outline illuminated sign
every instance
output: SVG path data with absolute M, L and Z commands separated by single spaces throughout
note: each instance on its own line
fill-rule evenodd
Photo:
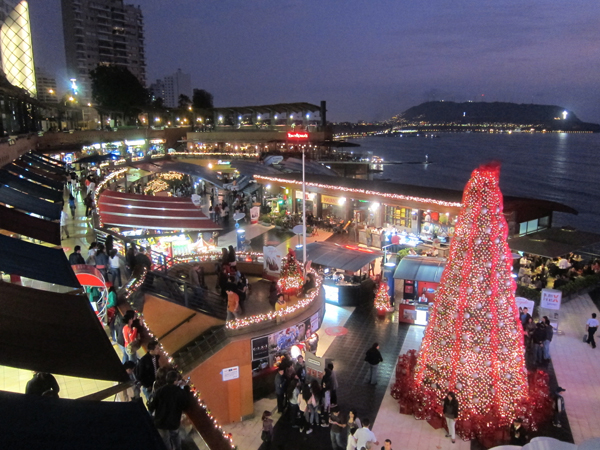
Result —
M 296 132 L 288 132 L 287 135 L 287 139 L 294 140 L 301 140 L 308 139 L 309 137 L 309 133 L 305 132 L 304 133 Z
M 340 198 L 326 195 L 322 195 L 321 198 L 322 203 L 333 205 L 338 205 L 339 203 Z

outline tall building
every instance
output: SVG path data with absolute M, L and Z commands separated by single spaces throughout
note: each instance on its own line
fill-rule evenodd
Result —
M 88 74 L 99 65 L 112 64 L 125 67 L 136 76 L 145 87 L 146 81 L 146 68 L 144 48 L 143 17 L 140 6 L 125 5 L 122 0 L 61 0 L 62 4 L 63 25 L 67 70 L 70 78 L 75 79 L 81 103 L 91 102 L 91 80 Z
M 14 3 L 3 0 L 0 3 L 0 19 L 2 23 L 0 30 L 0 49 L 2 64 L 2 69 L 7 79 L 11 84 L 27 91 L 33 98 L 37 94 L 30 24 L 28 4 L 25 0 L 20 2 L 10 9 Z
M 179 68 L 176 73 L 157 80 L 151 85 L 149 89 L 154 99 L 161 97 L 164 101 L 164 106 L 174 108 L 179 105 L 179 95 L 186 95 L 191 99 L 192 92 L 191 85 L 191 78 L 190 74 L 183 73 Z
M 35 70 L 37 90 L 37 97 L 39 101 L 46 103 L 58 103 L 57 85 L 56 78 L 46 72 L 42 69 L 36 66 Z

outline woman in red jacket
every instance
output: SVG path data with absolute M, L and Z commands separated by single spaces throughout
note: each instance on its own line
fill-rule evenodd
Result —
M 128 360 L 135 362 L 137 361 L 137 355 L 135 351 L 131 352 L 127 350 L 131 348 L 128 344 L 131 344 L 135 350 L 136 342 L 139 349 L 139 341 L 138 330 L 133 324 L 135 317 L 135 311 L 130 310 L 125 313 L 123 320 L 125 323 L 123 330 L 124 346 L 126 350 Z

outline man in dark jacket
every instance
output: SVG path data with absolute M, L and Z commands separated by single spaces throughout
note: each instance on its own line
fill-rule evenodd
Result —
M 85 260 L 81 254 L 81 248 L 78 244 L 74 247 L 74 251 L 69 257 L 69 261 L 70 265 L 74 265 L 85 264 Z
M 378 364 L 384 361 L 379 350 L 379 343 L 374 343 L 371 348 L 367 351 L 365 359 L 366 362 L 369 363 L 370 371 L 370 384 L 374 385 L 378 384 L 377 383 Z
M 174 384 L 178 378 L 178 373 L 173 370 L 168 373 L 166 377 L 167 384 L 159 389 L 155 393 L 152 401 L 148 405 L 149 412 L 154 412 L 154 423 L 165 444 L 167 449 L 181 450 L 181 441 L 178 431 L 183 411 L 189 408 L 192 403 L 193 397 L 187 385 L 182 388 Z
M 285 398 L 287 381 L 284 375 L 284 369 L 280 367 L 275 378 L 275 388 L 277 399 L 277 405 L 279 413 L 283 413 L 285 409 L 286 404 L 285 403 Z
M 157 341 L 151 341 L 147 346 L 147 352 L 139 361 L 135 370 L 135 376 L 142 386 L 142 391 L 147 401 L 149 401 L 158 368 L 160 367 L 159 363 L 160 355 L 160 349 Z
M 58 395 L 60 388 L 54 376 L 49 373 L 40 372 L 36 372 L 31 380 L 29 380 L 26 386 L 25 394 L 47 397 L 53 397 L 58 398 Z
M 546 340 L 546 331 L 544 322 L 539 322 L 536 326 L 536 328 L 533 333 L 532 337 L 534 349 L 533 356 L 534 354 L 534 364 L 542 364 L 543 360 L 544 341 Z

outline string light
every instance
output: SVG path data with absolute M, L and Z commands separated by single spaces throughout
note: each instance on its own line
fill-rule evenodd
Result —
M 227 441 L 232 449 L 237 448 L 234 444 L 232 435 L 225 432 L 219 424 L 217 420 L 207 407 L 206 403 L 202 400 L 200 392 L 191 381 L 188 384 L 198 404 L 206 413 L 212 422 L 215 429 L 221 433 L 223 438 Z M 139 318 L 140 325 L 144 328 L 146 333 L 150 338 L 152 340 L 159 342 L 160 349 L 171 366 L 183 377 L 182 371 L 177 365 L 174 358 L 166 351 L 158 339 L 145 322 L 143 314 L 135 309 L 132 303 L 130 303 Z M 128 299 L 143 283 L 147 274 L 147 270 L 145 267 L 142 273 L 137 279 L 132 279 L 125 288 L 125 298 Z
M 363 189 L 351 188 L 312 182 L 305 182 L 306 186 L 311 187 L 336 191 L 346 193 L 360 194 L 383 197 L 395 200 L 411 201 L 421 203 L 434 204 L 447 207 L 461 207 L 462 203 L 443 201 L 431 198 L 426 198 L 418 197 L 374 191 Z M 267 182 L 272 182 L 284 184 L 302 185 L 301 181 L 258 175 L 254 174 L 253 177 L 258 180 L 263 180 Z
M 128 171 L 128 168 L 124 168 L 111 173 L 102 180 L 96 187 L 94 193 L 94 205 L 98 208 L 98 203 L 99 197 L 101 192 L 109 182 L 118 177 L 124 174 Z M 104 225 L 101 219 L 101 215 L 98 215 L 99 219 L 99 226 L 101 227 Z
M 462 208 L 450 248 L 448 262 L 442 276 L 418 357 L 413 353 L 400 358 L 397 370 L 397 381 L 392 393 L 404 409 L 421 419 L 439 415 L 439 407 L 447 391 L 455 391 L 460 407 L 460 412 L 457 422 L 457 433 L 464 438 L 473 438 L 508 425 L 517 417 L 525 418 L 530 428 L 535 429 L 547 407 L 548 391 L 539 375 L 532 387 L 528 382 L 524 356 L 523 333 L 514 294 L 515 284 L 511 276 L 512 258 L 507 242 L 508 228 L 503 212 L 503 201 L 499 186 L 499 165 L 488 165 L 475 170 L 464 191 Z
M 385 313 L 394 311 L 394 309 L 390 304 L 390 297 L 388 293 L 388 284 L 382 281 L 380 284 L 375 300 L 374 305 L 377 310 L 381 312 L 385 312 Z

